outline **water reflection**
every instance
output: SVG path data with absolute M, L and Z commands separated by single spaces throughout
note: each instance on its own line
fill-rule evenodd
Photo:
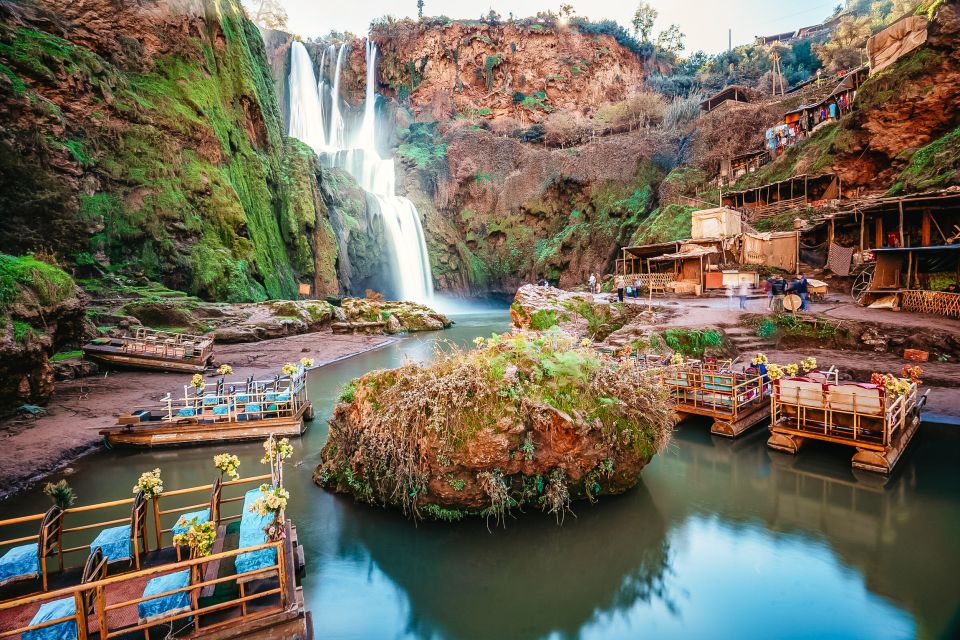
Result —
M 594 505 L 574 505 L 577 516 L 560 527 L 539 512 L 520 515 L 504 529 L 488 533 L 481 520 L 452 525 L 413 524 L 397 513 L 360 505 L 317 488 L 310 477 L 326 435 L 325 421 L 342 384 L 372 369 L 396 366 L 405 358 L 421 360 L 431 357 L 438 336 L 467 346 L 473 337 L 507 329 L 508 318 L 504 312 L 462 318 L 450 332 L 412 337 L 310 374 L 311 394 L 318 416 L 298 447 L 286 481 L 293 496 L 290 514 L 297 524 L 309 567 L 303 587 L 318 638 L 714 638 L 731 637 L 960 638 L 960 544 L 959 429 L 923 426 L 890 481 L 851 472 L 848 449 L 812 443 L 797 457 L 768 452 L 763 429 L 733 441 L 710 436 L 705 423 L 682 424 L 671 447 L 643 471 L 643 485 L 626 495 Z M 71 481 L 83 503 L 126 497 L 139 472 L 161 466 L 167 486 L 191 486 L 212 480 L 211 456 L 224 448 L 241 456 L 243 473 L 259 472 L 260 445 L 141 452 L 102 452 L 78 463 Z M 41 511 L 47 501 L 37 489 L 0 505 L 4 516 Z

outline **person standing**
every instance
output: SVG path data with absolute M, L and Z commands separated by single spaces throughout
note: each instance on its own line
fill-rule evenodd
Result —
M 641 286 L 641 282 L 639 278 L 640 277 L 636 278 L 633 285 L 634 297 L 635 298 L 639 298 L 639 294 Z
M 589 277 L 588 282 L 588 287 L 591 294 L 596 293 L 596 288 L 597 280 L 596 275 L 592 273 Z
M 809 307 L 808 302 L 808 296 L 809 288 L 808 281 L 805 275 L 801 275 L 798 279 L 793 282 L 790 288 L 790 291 L 797 294 L 801 299 L 801 304 L 800 311 L 808 311 Z
M 783 277 L 779 275 L 775 275 L 771 281 L 772 304 L 774 313 L 780 313 L 784 311 L 783 301 L 786 289 L 786 283 Z
M 625 286 L 625 279 L 623 275 L 617 275 L 615 282 L 619 301 L 622 302 L 624 301 Z
M 742 281 L 739 286 L 739 307 L 742 311 L 747 309 L 747 299 L 749 292 L 749 285 L 746 281 Z

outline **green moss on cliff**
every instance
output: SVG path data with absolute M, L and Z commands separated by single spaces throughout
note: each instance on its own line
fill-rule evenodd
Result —
M 654 210 L 647 219 L 642 222 L 630 240 L 631 245 L 651 244 L 681 240 L 690 238 L 692 231 L 692 213 L 696 208 L 675 204 L 670 204 Z
M 922 191 L 942 188 L 960 182 L 960 128 L 959 127 L 910 155 L 910 160 L 889 192 L 890 196 L 906 192 Z
M 19 257 L 0 254 L 0 315 L 4 315 L 11 306 L 23 300 L 26 293 L 32 294 L 41 305 L 48 306 L 60 303 L 76 294 L 74 280 L 60 268 L 39 260 L 30 255 Z
M 236 0 L 210 0 L 202 4 L 205 16 L 193 38 L 182 37 L 176 30 L 151 34 L 160 38 L 181 38 L 171 50 L 177 53 L 120 69 L 83 46 L 32 28 L 0 27 L 0 74 L 10 80 L 12 92 L 46 108 L 64 129 L 50 128 L 50 121 L 33 122 L 43 135 L 18 140 L 30 155 L 39 175 L 29 178 L 27 190 L 37 191 L 59 180 L 57 165 L 39 160 L 52 152 L 66 158 L 86 172 L 85 185 L 95 185 L 92 194 L 65 193 L 44 197 L 54 216 L 79 221 L 88 232 L 88 246 L 79 246 L 71 225 L 61 223 L 62 232 L 30 234 L 35 222 L 24 216 L 12 223 L 14 235 L 26 237 L 27 248 L 44 237 L 43 245 L 68 256 L 105 254 L 113 265 L 125 266 L 207 298 L 241 300 L 297 296 L 297 278 L 314 278 L 319 265 L 325 280 L 334 282 L 335 246 L 328 222 L 311 244 L 311 232 L 317 225 L 314 166 L 295 144 L 287 144 L 259 30 L 247 20 Z M 63 117 L 73 101 L 96 104 L 95 110 L 81 108 Z

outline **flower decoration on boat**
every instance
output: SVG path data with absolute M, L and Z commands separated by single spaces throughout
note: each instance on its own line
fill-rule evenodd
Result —
M 290 444 L 288 438 L 276 439 L 272 438 L 265 441 L 263 445 L 265 452 L 261 462 L 268 465 L 273 457 L 278 462 L 291 458 L 293 454 L 293 448 Z
M 216 539 L 216 524 L 211 521 L 200 523 L 195 516 L 188 522 L 184 516 L 177 521 L 177 527 L 187 527 L 186 531 L 173 536 L 173 544 L 179 546 L 186 546 L 190 548 L 192 557 L 204 557 L 210 554 Z
M 296 374 L 298 370 L 297 364 L 289 363 L 285 363 L 281 369 L 284 375 L 288 376 L 292 376 Z
M 799 372 L 800 367 L 796 363 L 792 363 L 787 365 L 783 368 L 787 375 L 791 377 L 795 377 Z
M 260 486 L 261 496 L 254 501 L 249 508 L 249 512 L 256 513 L 261 516 L 266 516 L 272 514 L 277 515 L 286 508 L 289 498 L 289 492 L 282 487 L 276 488 L 269 484 L 264 484 Z
M 191 385 L 198 390 L 202 390 L 205 385 L 204 380 L 202 374 L 196 373 L 198 374 L 194 374 L 191 380 Z
M 149 499 L 158 496 L 163 493 L 163 482 L 161 478 L 161 471 L 158 467 L 152 471 L 144 472 L 139 478 L 137 482 L 132 489 L 132 493 L 136 494 L 142 492 L 145 498 Z
M 66 479 L 62 479 L 56 483 L 50 482 L 46 483 L 43 489 L 43 493 L 49 497 L 54 504 L 62 509 L 66 509 L 70 507 L 75 503 L 77 498 L 75 493 L 68 483 Z
M 882 387 L 889 396 L 896 397 L 906 395 L 911 389 L 913 381 L 890 374 L 885 374 L 873 373 L 871 377 L 871 383 L 877 386 Z
M 901 376 L 917 384 L 918 386 L 923 384 L 921 379 L 924 371 L 919 365 L 905 365 L 901 372 Z
M 752 360 L 752 364 L 756 366 L 768 364 L 768 359 L 766 355 L 762 353 L 758 353 Z
M 314 366 L 314 359 L 305 357 L 304 357 L 300 359 L 300 364 L 305 368 L 310 368 Z
M 675 352 L 670 359 L 670 365 L 679 365 L 684 363 L 685 359 L 683 355 L 679 352 Z
M 233 370 L 231 365 L 227 364 L 223 364 L 217 369 L 217 373 L 222 376 L 231 375 L 233 374 Z
M 233 479 L 239 479 L 239 473 L 238 471 L 240 463 L 239 458 L 235 455 L 225 453 L 221 454 L 215 455 L 213 459 L 215 467 L 221 472 L 221 475 L 226 475 Z
M 800 360 L 800 366 L 804 373 L 808 373 L 816 369 L 817 365 L 817 360 L 813 357 L 808 357 Z
M 776 364 L 768 364 L 767 369 L 767 375 L 771 380 L 775 380 L 779 379 L 784 376 L 784 371 L 782 367 Z

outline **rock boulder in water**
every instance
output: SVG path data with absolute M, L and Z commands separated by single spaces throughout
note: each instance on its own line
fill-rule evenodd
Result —
M 355 380 L 345 389 L 330 421 L 330 433 L 313 478 L 318 484 L 369 503 L 398 507 L 411 517 L 456 520 L 472 513 L 501 521 L 515 507 L 534 506 L 562 517 L 572 500 L 624 492 L 639 483 L 641 469 L 667 444 L 674 419 L 664 389 L 632 361 L 619 362 L 577 345 L 570 335 L 554 328 L 546 333 L 495 336 L 468 353 L 456 349 L 438 356 L 433 363 L 423 366 L 411 363 L 397 369 L 373 372 Z

